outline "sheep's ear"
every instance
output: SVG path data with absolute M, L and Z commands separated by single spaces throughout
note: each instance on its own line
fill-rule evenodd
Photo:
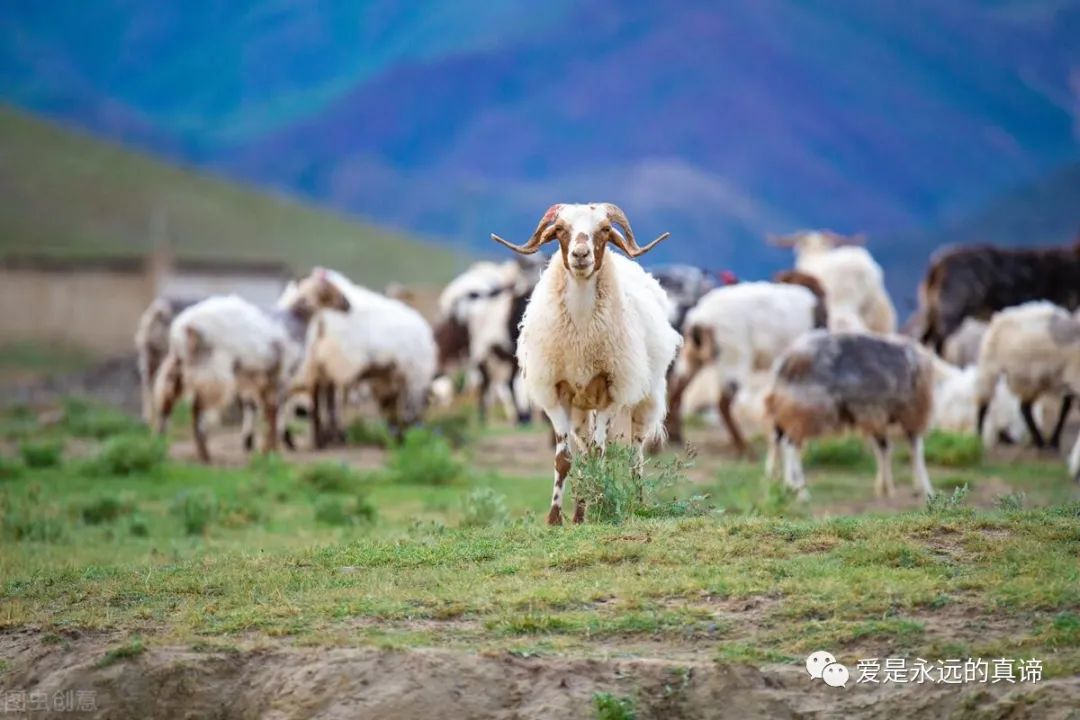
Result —
M 319 303 L 321 307 L 326 307 L 343 312 L 349 312 L 351 305 L 340 289 L 335 286 L 327 279 L 324 277 L 320 279 L 318 293 Z

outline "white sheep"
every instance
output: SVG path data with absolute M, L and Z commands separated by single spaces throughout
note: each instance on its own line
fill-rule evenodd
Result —
M 1003 377 L 1012 393 L 1019 397 L 1021 413 L 1034 444 L 1041 448 L 1047 445 L 1034 416 L 1033 403 L 1046 393 L 1060 393 L 1062 397 L 1060 415 L 1049 439 L 1049 447 L 1057 448 L 1075 394 L 1080 392 L 1080 320 L 1054 304 L 1044 301 L 1034 301 L 998 312 L 991 319 L 980 348 L 976 388 L 977 410 L 977 426 L 981 432 L 998 380 Z
M 169 331 L 173 322 L 178 314 L 193 303 L 164 298 L 156 298 L 141 315 L 138 323 L 134 340 L 137 368 L 140 380 L 140 390 L 143 419 L 149 424 L 153 424 L 155 415 L 153 391 L 154 383 L 157 373 L 169 350 Z
M 291 353 L 293 347 L 281 325 L 250 303 L 235 295 L 211 297 L 188 308 L 179 314 L 170 327 L 169 350 L 155 380 L 155 393 L 158 431 L 163 432 L 175 403 L 184 392 L 191 394 L 193 428 L 199 458 L 204 462 L 210 461 L 204 426 L 204 415 L 214 414 L 236 399 L 253 403 L 262 409 L 266 422 L 265 451 L 276 450 L 278 437 L 278 413 L 288 368 L 296 362 Z
M 877 465 L 876 490 L 879 496 L 893 493 L 889 431 L 899 427 L 911 442 L 913 480 L 916 490 L 928 496 L 933 494 L 924 459 L 923 439 L 930 422 L 933 399 L 933 366 L 930 357 L 911 341 L 858 333 L 831 333 L 819 330 L 803 335 L 778 359 L 773 371 L 772 385 L 765 399 L 766 408 L 774 428 L 774 439 L 782 452 L 785 484 L 805 498 L 805 481 L 800 454 L 801 445 L 809 439 L 853 427 L 872 438 Z M 770 474 L 776 463 L 771 449 L 768 467 Z
M 829 329 L 836 331 L 866 331 L 882 334 L 890 334 L 896 331 L 896 312 L 884 287 L 882 268 L 865 248 L 851 245 L 859 239 L 846 238 L 829 231 L 804 231 L 771 240 L 776 244 L 795 248 L 796 269 L 813 276 L 819 280 L 825 291 L 829 316 Z
M 932 427 L 952 432 L 972 434 L 976 433 L 976 418 L 977 412 L 976 389 L 978 372 L 976 366 L 957 367 L 933 355 L 935 376 L 934 403 Z M 1002 440 L 1006 442 L 1019 442 L 1027 436 L 1027 429 L 1020 411 L 1020 402 L 1008 388 L 1004 380 L 1000 380 L 994 390 L 992 406 L 982 429 L 982 442 L 987 447 L 992 447 Z
M 632 260 L 608 250 L 609 243 L 621 249 L 629 258 L 638 258 L 668 236 L 667 232 L 643 247 L 639 247 L 624 212 L 613 204 L 556 204 L 546 211 L 529 240 L 519 247 L 493 234 L 491 238 L 521 254 L 533 254 L 549 241 L 558 241 L 561 250 L 548 263 L 530 299 L 522 321 L 517 354 L 528 396 L 547 414 L 555 434 L 554 489 L 547 523 L 560 525 L 564 485 L 571 466 L 571 437 L 579 450 L 604 448 L 609 425 L 615 415 L 629 411 L 631 440 L 637 449 L 640 467 L 646 442 L 662 435 L 666 406 L 666 375 L 680 344 L 680 336 L 669 324 L 670 302 L 659 283 Z M 573 521 L 584 520 L 585 502 L 577 500 Z
M 979 351 L 984 336 L 988 327 L 988 322 L 969 317 L 963 320 L 963 324 L 945 340 L 942 351 L 942 358 L 951 364 L 961 367 L 973 366 L 978 363 Z
M 702 368 L 711 367 L 718 373 L 719 395 L 714 399 L 738 452 L 743 453 L 746 448 L 741 432 L 731 413 L 731 406 L 739 390 L 754 372 L 768 370 L 775 359 L 799 336 L 819 326 L 822 316 L 818 297 L 807 287 L 787 283 L 749 282 L 716 288 L 707 293 L 686 314 L 683 325 L 684 343 L 675 367 L 670 400 L 673 413 L 680 410 L 682 393 Z
M 335 271 L 318 268 L 299 282 L 298 292 L 322 310 L 309 325 L 305 356 L 292 383 L 292 392 L 310 392 L 327 383 L 342 389 L 356 382 L 366 383 L 392 430 L 397 434 L 421 418 L 437 363 L 437 350 L 430 326 L 417 311 L 401 302 L 356 285 Z M 319 415 L 319 407 L 314 407 L 313 418 Z M 347 312 L 334 308 L 347 305 Z

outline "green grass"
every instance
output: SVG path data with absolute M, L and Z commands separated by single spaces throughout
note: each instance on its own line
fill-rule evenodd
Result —
M 606 692 L 596 692 L 593 697 L 596 720 L 634 720 L 636 716 L 635 704 L 633 698 L 616 696 Z
M 854 516 L 813 516 L 853 497 L 872 498 L 872 471 L 849 467 L 810 471 L 811 504 L 793 502 L 753 464 L 725 464 L 714 481 L 691 482 L 680 477 L 654 495 L 659 506 L 705 493 L 723 512 L 620 516 L 621 523 L 596 522 L 550 529 L 542 523 L 550 496 L 550 472 L 537 476 L 463 471 L 447 483 L 401 482 L 389 471 L 362 473 L 332 464 L 305 470 L 272 455 L 240 468 L 206 467 L 164 461 L 149 471 L 86 473 L 63 467 L 26 468 L 0 484 L 0 628 L 39 627 L 43 633 L 104 630 L 145 645 L 232 646 L 282 637 L 301 645 L 427 646 L 610 656 L 665 652 L 735 663 L 794 663 L 821 646 L 846 656 L 1024 656 L 1044 659 L 1047 677 L 1080 672 L 1080 528 L 1080 506 L 1058 463 L 985 464 L 949 470 L 971 493 L 941 492 L 941 506 Z M 1025 495 L 1024 502 L 978 498 L 978 488 L 992 478 Z M 131 640 L 110 652 L 114 662 L 130 656 Z M 408 463 L 399 448 L 388 462 Z
M 59 466 L 62 462 L 64 445 L 61 441 L 53 439 L 38 440 L 28 439 L 19 444 L 19 451 L 23 462 L 28 468 L 39 469 Z
M 0 380 L 14 376 L 35 376 L 75 372 L 90 366 L 94 360 L 93 356 L 80 349 L 59 344 L 22 341 L 0 345 Z
M 359 281 L 381 289 L 390 280 L 419 283 L 435 283 L 450 279 L 462 263 L 444 248 L 391 233 L 326 210 L 251 189 L 189 169 L 172 166 L 160 160 L 55 125 L 10 108 L 0 107 L 0 182 L 0 253 L 44 253 L 67 257 L 142 255 L 153 243 L 152 218 L 160 213 L 179 256 L 188 257 L 286 261 L 295 271 L 305 271 L 315 263 L 335 267 Z

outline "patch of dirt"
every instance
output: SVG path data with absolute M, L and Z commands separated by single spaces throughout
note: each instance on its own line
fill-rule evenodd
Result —
M 106 360 L 85 371 L 54 376 L 28 383 L 15 380 L 4 383 L 3 391 L 0 395 L 0 405 L 24 404 L 33 407 L 54 405 L 62 399 L 71 396 L 83 397 L 136 414 L 140 412 L 141 405 L 138 376 L 134 354 L 120 356 Z
M 134 657 L 103 666 L 101 659 L 123 639 L 108 635 L 71 636 L 62 643 L 43 644 L 39 631 L 19 630 L 0 633 L 0 651 L 10 668 L 0 676 L 0 693 L 80 693 L 93 698 L 94 710 L 76 713 L 55 710 L 33 713 L 33 717 L 147 718 L 152 717 L 275 718 L 430 718 L 434 717 L 505 718 L 595 717 L 593 694 L 600 691 L 634 698 L 638 718 L 913 718 L 965 717 L 996 718 L 1065 718 L 1080 702 L 1080 678 L 1056 679 L 1033 685 L 861 685 L 850 682 L 847 688 L 831 688 L 809 678 L 801 668 L 788 665 L 749 666 L 706 662 L 687 663 L 645 659 L 591 659 L 549 656 L 523 657 L 503 652 L 472 654 L 445 650 L 331 649 L 272 646 L 227 652 L 200 652 L 180 647 L 153 647 Z

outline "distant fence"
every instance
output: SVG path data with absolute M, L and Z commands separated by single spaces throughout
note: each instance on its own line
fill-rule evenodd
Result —
M 135 330 L 140 315 L 154 298 L 160 296 L 196 300 L 214 293 L 234 292 L 263 307 L 268 307 L 283 289 L 288 277 L 287 267 L 277 263 L 254 263 L 171 261 L 161 253 L 143 258 L 65 259 L 31 256 L 8 257 L 0 260 L 0 344 L 24 342 L 60 343 L 102 354 L 112 354 L 131 350 Z

